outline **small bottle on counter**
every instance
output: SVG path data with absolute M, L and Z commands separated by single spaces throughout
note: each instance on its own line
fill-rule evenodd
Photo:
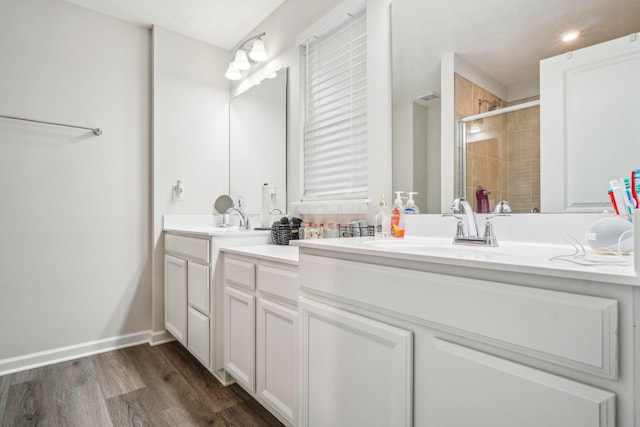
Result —
M 374 234 L 376 238 L 384 238 L 389 237 L 391 227 L 390 222 L 390 217 L 387 208 L 387 203 L 384 198 L 384 193 L 380 199 L 378 212 L 375 217 L 375 229 Z

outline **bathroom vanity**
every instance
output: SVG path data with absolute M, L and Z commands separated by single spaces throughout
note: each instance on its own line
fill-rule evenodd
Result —
M 637 403 L 640 396 L 640 335 L 635 325 L 640 321 L 640 287 L 632 267 L 609 266 L 587 267 L 549 260 L 550 256 L 571 252 L 568 246 L 503 244 L 497 248 L 453 246 L 450 239 L 416 238 L 397 239 L 337 239 L 300 242 L 300 389 L 298 426 L 349 425 L 392 426 L 549 426 L 568 427 L 640 425 Z
M 414 234 L 402 239 L 347 238 L 294 241 L 297 247 L 265 245 L 268 234 L 252 236 L 248 231 L 228 235 L 166 230 L 167 329 L 224 383 L 235 381 L 288 426 L 448 426 L 537 427 L 640 426 L 640 331 L 640 283 L 632 265 L 578 265 L 550 258 L 571 253 L 571 247 L 561 243 L 559 229 L 577 235 L 594 216 L 562 216 L 563 225 L 551 215 L 518 216 L 501 221 L 497 235 L 519 238 L 499 240 L 499 247 L 452 245 L 455 224 L 440 216 L 422 215 L 407 222 Z
M 234 228 L 222 228 L 216 227 L 213 215 L 167 215 L 164 219 L 164 236 L 165 312 L 165 328 L 183 345 L 223 384 L 228 384 L 232 381 L 224 370 L 223 359 L 223 294 L 222 261 L 219 255 L 221 249 L 227 247 L 270 243 L 270 231 L 247 231 Z

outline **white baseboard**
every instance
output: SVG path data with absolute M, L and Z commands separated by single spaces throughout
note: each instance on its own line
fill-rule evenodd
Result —
M 150 333 L 149 344 L 152 346 L 163 344 L 168 342 L 175 341 L 175 339 L 168 331 L 164 330 L 163 331 L 157 332 L 152 332 Z
M 146 331 L 140 332 L 98 340 L 19 356 L 0 360 L 0 376 L 35 368 L 80 358 L 104 352 L 146 343 L 153 345 L 159 344 L 173 340 L 173 337 L 165 331 L 158 332 Z

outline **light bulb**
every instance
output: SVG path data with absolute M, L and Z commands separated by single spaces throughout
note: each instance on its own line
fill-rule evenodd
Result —
M 256 62 L 260 62 L 265 61 L 268 57 L 264 46 L 264 42 L 260 39 L 254 40 L 252 48 L 249 54 L 249 57 Z
M 241 47 L 236 53 L 235 58 L 233 62 L 234 67 L 238 70 L 242 71 L 247 70 L 251 67 L 250 66 L 246 53 Z
M 242 76 L 239 70 L 234 67 L 234 62 L 230 63 L 227 70 L 225 74 L 225 77 L 230 80 L 239 80 L 243 77 Z
M 578 31 L 575 31 L 567 33 L 566 34 L 562 36 L 562 41 L 565 42 L 569 42 L 577 39 L 580 33 Z

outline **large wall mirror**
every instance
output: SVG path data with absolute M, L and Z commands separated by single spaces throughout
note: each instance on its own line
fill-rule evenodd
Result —
M 463 188 L 469 200 L 473 200 L 475 187 L 464 182 L 464 174 L 484 176 L 486 171 L 478 168 L 480 158 L 491 148 L 489 143 L 477 144 L 472 150 L 462 150 L 456 143 L 457 119 L 489 111 L 492 102 L 498 100 L 502 107 L 539 98 L 539 69 L 541 60 L 631 34 L 640 31 L 640 2 L 624 0 L 559 0 L 551 2 L 541 2 L 534 0 L 502 0 L 442 2 L 437 0 L 394 0 L 392 6 L 392 35 L 394 114 L 394 153 L 409 153 L 399 165 L 394 158 L 394 187 L 406 191 L 411 190 L 420 192 L 419 203 L 422 212 L 437 213 L 447 210 L 445 193 L 450 187 L 452 196 L 460 196 Z M 528 126 L 531 135 L 529 139 L 539 144 L 540 113 L 535 108 L 519 114 L 515 123 Z M 533 160 L 529 161 L 528 180 L 545 182 L 547 168 L 541 168 L 534 148 L 527 148 Z M 539 196 L 530 187 L 527 202 L 517 203 L 519 212 L 527 212 L 537 205 Z M 463 89 L 446 95 L 445 82 L 462 77 Z M 463 66 L 455 67 L 456 75 L 442 76 L 447 59 L 452 57 Z M 573 42 L 563 43 L 560 35 L 570 30 L 580 31 L 580 37 Z M 462 151 L 473 154 L 474 159 L 465 163 L 477 168 L 473 171 L 463 170 Z M 509 188 L 508 175 L 523 177 L 523 174 L 503 172 L 504 188 Z M 449 122 L 440 120 L 449 109 L 456 112 Z M 484 119 L 484 125 L 505 120 L 501 118 Z M 502 198 L 506 194 L 500 187 L 494 196 Z M 462 93 L 471 94 L 464 99 L 458 99 Z M 507 130 L 513 125 L 505 123 L 502 129 Z M 565 174 L 566 170 L 556 170 L 556 174 Z M 598 102 L 594 100 L 593 108 L 598 109 Z
M 262 206 L 262 188 L 265 183 L 276 190 L 276 207 L 286 212 L 286 161 L 287 69 L 283 68 L 230 100 L 230 195 L 236 204 L 239 198 L 243 199 L 245 212 L 249 214 L 259 214 Z

